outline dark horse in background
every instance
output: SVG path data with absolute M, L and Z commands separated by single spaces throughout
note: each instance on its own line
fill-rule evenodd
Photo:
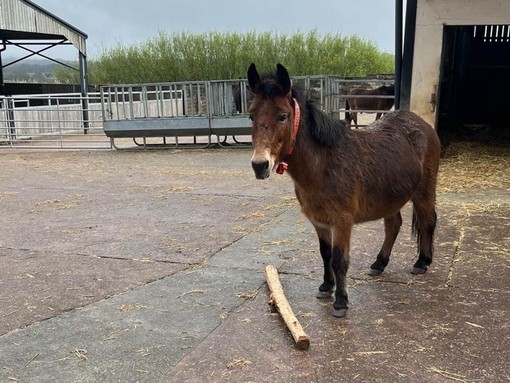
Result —
M 245 85 L 243 90 L 243 82 L 240 81 L 238 85 L 233 85 L 233 94 L 234 102 L 237 112 L 242 113 L 248 113 L 248 107 L 251 102 L 253 98 L 253 94 L 247 85 Z M 245 105 L 243 98 L 247 99 Z
M 383 272 L 389 261 L 391 251 L 400 229 L 402 221 L 400 210 L 409 200 L 413 205 L 412 229 L 417 238 L 418 258 L 412 269 L 413 274 L 425 273 L 433 258 L 433 240 L 436 223 L 435 201 L 436 197 L 436 183 L 440 154 L 440 143 L 435 130 L 416 114 L 406 111 L 397 111 L 386 115 L 372 124 L 368 130 L 352 130 L 342 121 L 331 118 L 299 88 L 292 87 L 288 71 L 278 63 L 276 73 L 260 76 L 254 64 L 248 68 L 249 85 L 254 96 L 249 109 L 252 126 L 253 155 L 251 160 L 256 179 L 267 179 L 275 169 L 281 175 L 286 169 L 294 182 L 296 195 L 304 214 L 314 226 L 317 234 L 324 267 L 324 280 L 319 287 L 318 298 L 330 298 L 334 293 L 333 316 L 342 317 L 347 311 L 346 273 L 348 269 L 351 232 L 354 224 L 384 218 L 385 237 L 381 248 L 369 271 L 369 275 L 378 275 Z
M 394 85 L 385 86 L 387 85 L 372 89 L 353 88 L 347 96 L 345 108 L 346 109 L 345 118 L 350 124 L 354 120 L 355 127 L 358 128 L 357 114 L 356 110 L 365 111 L 388 111 L 394 106 L 394 98 L 395 92 Z M 380 118 L 383 112 L 376 112 L 376 121 Z M 377 97 L 379 96 L 388 96 L 386 97 Z M 351 109 L 351 112 L 346 111 Z M 377 96 L 375 97 L 368 97 L 370 96 Z

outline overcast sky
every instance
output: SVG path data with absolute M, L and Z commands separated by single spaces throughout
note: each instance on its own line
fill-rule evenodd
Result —
M 80 30 L 88 35 L 87 46 L 89 60 L 93 59 L 104 48 L 108 49 L 118 44 L 127 45 L 135 44 L 156 36 L 159 31 L 166 33 L 180 32 L 199 33 L 210 31 L 227 32 L 262 32 L 271 31 L 289 34 L 298 31 L 305 33 L 315 29 L 321 34 L 328 33 L 347 35 L 356 34 L 374 42 L 381 50 L 394 53 L 394 18 L 395 0 L 253 0 L 249 1 L 245 0 L 31 0 L 37 4 Z M 65 47 L 57 51 L 53 50 L 52 57 L 71 59 L 77 58 L 77 52 L 71 47 Z

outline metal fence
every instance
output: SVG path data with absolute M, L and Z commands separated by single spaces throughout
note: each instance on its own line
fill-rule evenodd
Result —
M 110 143 L 103 131 L 102 103 L 99 93 L 90 93 L 85 97 L 78 93 L 61 94 L 0 96 L 0 148 L 75 149 L 111 149 Z
M 347 97 L 352 90 L 356 88 L 373 89 L 385 85 L 393 84 L 394 80 L 393 76 L 386 76 L 366 78 L 345 78 L 333 76 L 327 76 L 326 93 L 323 100 L 321 100 L 324 110 L 332 117 L 344 120 L 346 111 L 356 111 L 360 113 L 371 113 L 380 112 L 377 110 L 365 110 L 361 109 L 353 110 L 346 110 L 346 105 Z M 348 98 L 389 98 L 394 99 L 394 96 L 351 96 Z M 380 110 L 383 114 L 389 112 L 386 110 Z M 367 120 L 372 120 L 376 118 L 372 116 Z
M 228 138 L 236 140 L 236 136 L 250 136 L 251 124 L 248 118 L 248 107 L 251 97 L 246 79 L 230 80 L 180 82 L 149 84 L 127 84 L 101 87 L 101 93 L 91 93 L 85 98 L 79 93 L 32 95 L 0 96 L 0 148 L 51 149 L 112 149 L 112 142 L 105 134 L 106 129 L 117 126 L 124 130 L 127 125 L 142 131 L 148 137 L 161 137 L 160 127 L 178 142 L 181 137 L 203 137 L 206 141 L 215 136 L 220 144 Z M 334 118 L 344 119 L 346 97 L 350 90 L 357 87 L 372 88 L 394 82 L 391 77 L 380 78 L 348 79 L 332 76 L 301 76 L 292 78 L 292 82 L 306 90 L 321 104 L 324 111 Z M 370 122 L 376 117 L 369 115 L 365 121 Z

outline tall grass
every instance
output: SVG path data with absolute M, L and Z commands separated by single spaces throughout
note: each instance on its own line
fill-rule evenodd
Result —
M 137 45 L 127 46 L 120 44 L 110 49 L 104 49 L 96 59 L 89 61 L 89 80 L 91 84 L 157 82 L 244 78 L 248 65 L 254 61 L 261 70 L 272 70 L 276 63 L 283 63 L 292 75 L 329 74 L 343 76 L 364 76 L 371 73 L 393 73 L 393 56 L 379 51 L 375 44 L 358 36 L 342 36 L 338 34 L 319 34 L 316 30 L 306 33 L 299 32 L 290 35 L 273 32 L 224 33 L 210 32 L 200 34 L 180 33 L 168 34 L 161 32 L 155 37 Z M 75 74 L 59 68 L 55 74 L 61 82 L 73 82 Z

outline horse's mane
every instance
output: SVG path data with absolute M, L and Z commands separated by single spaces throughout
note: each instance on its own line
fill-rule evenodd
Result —
M 314 141 L 320 145 L 327 146 L 334 146 L 347 137 L 350 130 L 344 121 L 332 118 L 325 113 L 321 108 L 319 101 L 315 98 L 311 92 L 306 92 L 300 87 L 294 86 L 292 89 L 292 95 L 299 103 L 303 108 L 303 118 L 307 120 L 307 125 L 308 125 L 311 137 Z
M 312 96 L 311 92 L 307 92 L 298 86 L 292 86 L 291 91 L 292 97 L 296 99 L 301 107 L 302 118 L 306 121 L 312 139 L 320 145 L 327 146 L 333 146 L 337 144 L 344 138 L 348 136 L 350 130 L 347 126 L 344 121 L 333 119 L 323 112 L 317 99 Z M 272 73 L 266 73 L 261 75 L 261 80 L 253 91 L 257 94 L 270 98 L 280 96 L 286 96 L 285 91 Z
M 285 91 L 282 86 L 278 83 L 276 78 L 273 73 L 264 73 L 260 75 L 260 80 L 257 85 L 256 89 L 250 89 L 255 94 L 260 94 L 265 97 L 270 98 L 281 96 L 286 96 Z

